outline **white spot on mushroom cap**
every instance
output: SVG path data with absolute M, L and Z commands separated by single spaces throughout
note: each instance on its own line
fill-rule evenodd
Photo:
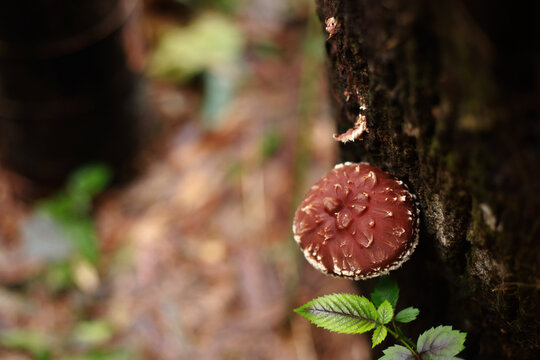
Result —
M 400 227 L 394 227 L 392 230 L 392 234 L 398 237 L 400 237 L 404 234 L 406 230 L 404 228 Z

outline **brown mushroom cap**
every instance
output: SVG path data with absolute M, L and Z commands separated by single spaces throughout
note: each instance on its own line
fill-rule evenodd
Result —
M 307 260 L 317 269 L 328 274 L 358 280 L 378 276 L 397 268 L 410 257 L 418 241 L 418 216 L 414 199 L 404 184 L 379 168 L 365 163 L 345 163 L 337 165 L 311 188 L 296 212 L 293 224 L 294 237 L 302 249 Z

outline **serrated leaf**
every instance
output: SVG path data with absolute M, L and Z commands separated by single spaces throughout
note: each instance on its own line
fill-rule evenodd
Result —
M 423 360 L 448 360 L 457 359 L 453 357 L 463 350 L 466 334 L 457 330 L 453 330 L 451 326 L 437 326 L 439 327 L 429 329 L 419 336 L 417 343 L 417 350 Z
M 384 355 L 378 360 L 409 360 L 414 359 L 414 355 L 405 347 L 399 345 L 395 345 L 393 346 L 388 348 L 383 351 Z
M 389 300 L 386 300 L 378 307 L 377 312 L 379 316 L 379 322 L 385 324 L 389 323 L 392 319 L 394 314 L 392 307 L 392 305 L 387 301 Z
M 381 305 L 384 300 L 388 300 L 391 305 L 395 309 L 397 302 L 399 294 L 399 289 L 396 281 L 395 281 L 388 276 L 383 276 L 376 285 L 373 292 L 370 296 L 373 302 L 377 307 Z
M 394 320 L 402 323 L 408 323 L 416 319 L 419 314 L 419 310 L 413 307 L 409 307 L 404 309 L 397 313 Z
M 332 294 L 317 298 L 294 310 L 299 314 L 318 326 L 334 332 L 349 334 L 358 334 L 366 332 L 374 328 L 377 324 L 378 314 L 373 304 L 366 297 L 350 294 Z
M 373 335 L 372 336 L 372 348 L 379 344 L 386 338 L 387 334 L 387 328 L 384 326 L 378 326 L 374 331 Z

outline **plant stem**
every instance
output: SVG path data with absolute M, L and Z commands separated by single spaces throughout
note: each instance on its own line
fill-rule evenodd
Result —
M 412 341 L 406 337 L 399 334 L 399 328 L 396 327 L 395 323 L 393 323 L 394 329 L 395 327 L 396 332 L 391 330 L 392 329 L 387 328 L 388 332 L 395 337 L 397 341 L 401 342 L 414 356 L 417 360 L 421 360 L 420 354 L 415 349 L 414 345 L 410 345 L 409 342 L 412 343 Z
M 409 345 L 415 349 L 416 349 L 416 346 L 412 340 L 408 338 L 396 324 L 394 320 L 392 320 L 392 324 L 395 330 L 400 336 L 404 341 L 408 342 Z

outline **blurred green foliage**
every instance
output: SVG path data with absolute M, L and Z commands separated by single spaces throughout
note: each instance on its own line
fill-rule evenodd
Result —
M 79 323 L 76 327 L 72 336 L 74 341 L 76 342 L 75 346 L 70 346 L 66 343 L 56 341 L 50 336 L 41 332 L 28 329 L 19 329 L 5 330 L 0 332 L 0 345 L 4 347 L 27 353 L 37 360 L 50 360 L 54 359 L 69 360 L 131 360 L 136 359 L 133 352 L 123 349 L 100 349 L 98 345 L 102 345 L 113 337 L 113 332 L 110 326 L 104 320 L 97 320 Z M 55 353 L 68 353 L 60 356 Z M 81 351 L 81 346 L 87 349 Z M 73 349 L 78 347 L 78 351 Z
M 125 350 L 94 350 L 84 354 L 74 355 L 70 355 L 62 357 L 62 360 L 133 360 L 137 358 L 129 351 Z
M 256 58 L 264 60 L 277 59 L 282 55 L 282 48 L 274 41 L 270 39 L 258 39 L 252 46 L 251 50 Z
M 202 72 L 236 62 L 240 57 L 243 47 L 244 38 L 242 34 L 232 19 L 222 14 L 211 12 L 207 12 L 198 16 L 187 26 L 172 27 L 163 34 L 150 60 L 148 71 L 151 76 L 177 82 L 184 83 Z
M 42 201 L 38 206 L 39 209 L 51 215 L 55 221 L 59 223 L 68 236 L 72 241 L 77 253 L 89 262 L 95 265 L 99 260 L 99 252 L 98 241 L 91 215 L 92 199 L 104 189 L 111 180 L 112 174 L 110 170 L 107 166 L 100 164 L 92 164 L 84 167 L 78 170 L 71 175 L 64 190 L 60 192 L 52 197 Z M 57 275 L 51 274 L 52 278 L 60 279 Z
M 151 58 L 148 69 L 149 75 L 164 80 L 182 84 L 190 81 L 197 76 L 202 75 L 204 90 L 201 108 L 201 116 L 204 123 L 207 127 L 212 127 L 219 121 L 234 95 L 241 73 L 240 64 L 244 47 L 244 37 L 233 18 L 224 14 L 215 12 L 203 12 L 198 15 L 186 26 L 173 26 L 163 33 Z
M 239 6 L 243 0 L 173 0 L 173 1 L 184 4 L 184 5 L 195 8 L 214 8 L 214 9 L 226 12 L 232 12 L 236 10 Z
M 49 289 L 50 289 L 54 292 L 60 292 L 65 290 L 69 288 L 74 283 L 72 271 L 71 264 L 64 262 L 56 262 L 48 265 L 45 271 L 44 275 L 45 281 Z
M 283 134 L 276 129 L 275 128 L 271 128 L 264 133 L 262 138 L 261 147 L 261 152 L 263 160 L 267 160 L 276 154 L 281 147 L 284 141 Z
M 10 330 L 5 330 L 0 332 L 0 344 L 5 347 L 24 351 L 30 354 L 38 360 L 47 360 L 52 359 L 50 348 L 50 339 L 44 334 L 27 329 L 14 329 Z
M 72 335 L 74 343 L 80 344 L 85 346 L 98 345 L 102 344 L 111 339 L 114 333 L 111 327 L 108 322 L 102 319 L 97 320 L 80 322 L 76 327 Z

